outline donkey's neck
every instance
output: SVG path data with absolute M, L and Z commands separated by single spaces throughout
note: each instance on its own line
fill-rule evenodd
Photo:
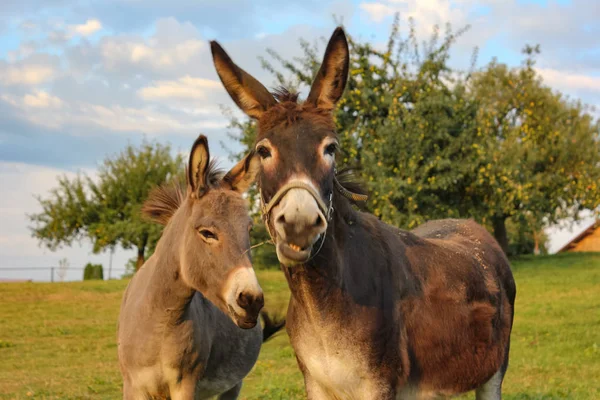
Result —
M 374 252 L 379 246 L 372 249 L 368 242 L 361 242 L 361 237 L 375 242 L 379 239 L 372 236 L 360 215 L 350 204 L 346 199 L 338 197 L 334 204 L 334 213 L 327 230 L 325 240 L 320 251 L 305 265 L 288 268 L 283 267 L 292 294 L 299 303 L 312 303 L 322 309 L 331 306 L 332 302 L 347 301 L 363 305 L 369 304 L 377 306 L 380 296 L 377 292 L 381 285 L 370 285 L 372 281 L 381 278 L 367 265 L 360 265 L 378 257 Z
M 148 270 L 149 280 L 148 290 L 146 294 L 153 311 L 159 315 L 168 315 L 175 320 L 184 313 L 191 301 L 196 291 L 186 284 L 183 280 L 179 271 L 179 259 L 168 254 L 159 254 L 158 249 L 149 260 Z

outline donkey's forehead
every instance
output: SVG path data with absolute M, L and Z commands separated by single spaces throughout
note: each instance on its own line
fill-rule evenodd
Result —
M 214 217 L 227 219 L 233 216 L 248 215 L 248 205 L 246 200 L 237 192 L 227 189 L 218 188 L 209 190 L 208 192 L 197 201 L 199 213 L 204 215 L 209 214 Z
M 295 146 L 301 143 L 310 141 L 317 142 L 321 141 L 324 137 L 335 137 L 336 135 L 333 125 L 322 123 L 322 121 L 316 121 L 309 117 L 307 118 L 298 118 L 292 121 L 283 121 L 279 124 L 273 126 L 268 129 L 259 129 L 257 140 L 267 139 L 274 144 L 282 144 L 287 143 Z

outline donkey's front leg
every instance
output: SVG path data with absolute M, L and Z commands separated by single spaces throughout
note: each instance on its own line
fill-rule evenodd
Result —
M 125 380 L 123 384 L 123 400 L 143 400 L 147 399 L 146 393 L 142 390 L 134 388 L 131 384 L 131 383 L 126 380 Z
M 171 400 L 194 400 L 195 396 L 196 383 L 196 379 L 184 378 L 180 383 L 175 386 L 170 388 L 170 396 Z

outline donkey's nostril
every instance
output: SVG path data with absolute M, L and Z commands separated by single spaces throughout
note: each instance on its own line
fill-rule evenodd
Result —
M 238 295 L 238 297 L 237 302 L 240 307 L 244 309 L 248 308 L 251 302 L 251 298 L 249 295 L 242 292 Z
M 251 315 L 256 314 L 260 311 L 264 305 L 264 298 L 262 292 L 258 295 L 254 295 L 242 292 L 238 295 L 237 302 L 238 306 L 244 310 Z
M 286 222 L 285 216 L 283 213 L 277 218 L 277 222 L 281 224 L 285 224 Z

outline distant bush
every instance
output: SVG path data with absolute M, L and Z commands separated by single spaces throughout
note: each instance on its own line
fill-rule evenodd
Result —
M 95 264 L 89 263 L 85 265 L 83 280 L 103 280 L 103 268 L 101 264 Z

